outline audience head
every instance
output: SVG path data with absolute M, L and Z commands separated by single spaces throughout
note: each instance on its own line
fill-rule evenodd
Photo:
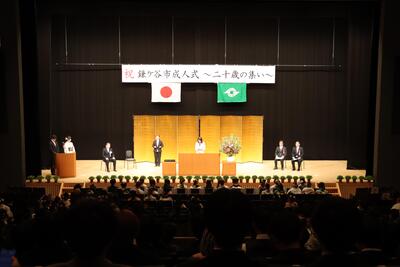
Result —
M 116 182 L 116 180 L 117 179 L 114 178 L 110 179 L 110 182 L 111 186 L 115 186 Z
M 371 215 L 367 215 L 362 218 L 361 231 L 359 237 L 358 242 L 357 242 L 360 249 L 370 248 L 377 249 L 381 249 L 383 244 L 383 239 L 382 237 L 384 236 L 382 224 L 379 217 L 376 217 Z
M 116 239 L 120 241 L 122 240 L 126 240 L 129 242 L 133 243 L 133 239 L 138 235 L 140 227 L 140 222 L 138 218 L 131 210 L 127 209 L 122 209 L 116 214 L 118 226 L 117 231 L 117 237 Z
M 147 194 L 149 195 L 147 196 L 152 196 L 154 194 L 155 190 L 154 188 L 149 188 Z
M 137 188 L 140 188 L 142 184 L 142 182 L 141 181 L 137 181 L 135 184 L 136 189 Z
M 81 199 L 69 210 L 66 221 L 66 225 L 67 239 L 68 243 L 75 252 L 78 258 L 85 258 L 90 259 L 95 257 L 104 256 L 106 249 L 111 242 L 117 228 L 117 221 L 115 212 L 109 203 L 94 199 Z
M 358 227 L 350 227 L 360 225 L 360 218 L 357 209 L 351 202 L 341 199 L 330 199 L 320 203 L 317 207 L 312 217 L 311 222 L 313 228 L 324 250 L 331 252 L 349 252 L 354 246 L 357 235 Z
M 213 186 L 212 187 L 212 183 L 211 179 L 207 179 L 206 182 L 206 186 L 204 187 L 208 188 L 212 188 Z
M 205 207 L 205 216 L 206 226 L 210 233 L 214 236 L 217 246 L 223 249 L 239 249 L 250 224 L 249 217 L 250 219 L 250 206 L 247 197 L 238 190 L 231 190 L 223 188 L 214 192 L 210 197 Z
M 265 190 L 270 190 L 270 184 L 269 183 L 265 183 Z
M 301 222 L 297 215 L 293 211 L 286 209 L 278 211 L 272 215 L 269 228 L 269 233 L 272 240 L 274 242 L 278 249 L 286 249 L 290 247 L 296 246 L 300 246 L 299 242 L 300 238 L 300 234 L 302 226 Z
M 235 177 L 232 179 L 232 183 L 234 184 L 238 184 L 239 183 L 239 179 Z
M 152 187 L 156 186 L 156 180 L 154 179 L 150 179 L 149 183 L 151 187 L 152 185 Z
M 254 208 L 252 214 L 252 224 L 254 229 L 257 234 L 265 234 L 267 233 L 270 217 L 270 215 L 269 210 L 259 206 L 259 207 Z
M 127 183 L 125 182 L 121 182 L 121 184 L 120 184 L 122 189 L 126 189 L 127 187 Z
M 82 185 L 80 184 L 75 184 L 73 188 L 75 190 L 81 190 L 82 189 Z
M 217 188 L 224 187 L 224 185 L 225 181 L 222 179 L 220 180 L 218 180 L 217 184 Z M 212 184 L 212 183 L 211 179 L 207 180 L 211 182 L 209 183 Z
M 317 184 L 318 188 L 318 189 L 323 190 L 325 190 L 325 183 L 324 182 L 320 182 Z

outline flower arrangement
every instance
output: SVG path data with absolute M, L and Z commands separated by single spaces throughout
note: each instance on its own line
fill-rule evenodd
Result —
M 241 148 L 241 146 L 240 141 L 238 137 L 233 135 L 229 135 L 231 136 L 224 137 L 222 138 L 221 147 L 220 151 L 225 154 L 229 157 L 231 157 L 234 155 L 238 154 Z

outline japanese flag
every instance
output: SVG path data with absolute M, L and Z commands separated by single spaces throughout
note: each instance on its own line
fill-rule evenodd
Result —
M 151 101 L 154 102 L 181 102 L 181 83 L 152 83 L 152 94 Z

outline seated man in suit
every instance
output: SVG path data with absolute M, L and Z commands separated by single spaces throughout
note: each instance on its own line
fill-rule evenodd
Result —
M 303 147 L 300 146 L 300 142 L 298 141 L 296 141 L 295 145 L 292 149 L 292 166 L 293 172 L 295 169 L 295 162 L 299 163 L 298 164 L 298 169 L 296 170 L 300 171 L 302 161 L 303 161 L 304 152 Z
M 116 160 L 115 155 L 112 150 L 111 145 L 108 141 L 103 149 L 103 160 L 105 163 L 106 164 L 107 172 L 109 172 L 109 162 L 111 162 L 113 163 L 114 171 L 116 171 Z
M 284 167 L 284 162 L 287 152 L 287 150 L 282 140 L 280 140 L 278 145 L 275 150 L 275 159 L 274 161 L 275 165 L 274 170 L 278 169 L 277 168 L 277 162 L 280 161 L 281 163 L 281 168 L 283 171 Z

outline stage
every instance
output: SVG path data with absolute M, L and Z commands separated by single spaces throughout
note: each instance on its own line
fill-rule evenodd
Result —
M 336 179 L 338 175 L 365 176 L 365 170 L 350 170 L 346 169 L 347 161 L 338 160 L 334 161 L 330 160 L 306 160 L 304 167 L 301 171 L 291 171 L 291 161 L 286 161 L 286 168 L 283 170 L 273 170 L 275 161 L 270 160 L 260 163 L 237 163 L 237 176 L 257 175 L 258 176 L 272 176 L 276 175 L 280 176 L 295 175 L 300 176 L 313 175 L 313 182 L 337 183 Z M 154 163 L 146 162 L 142 162 L 136 163 L 136 167 L 132 169 L 132 163 L 129 164 L 129 169 L 125 168 L 123 160 L 117 160 L 117 172 L 106 172 L 104 164 L 101 165 L 102 160 L 77 160 L 76 164 L 77 168 L 76 172 L 77 176 L 72 178 L 64 178 L 59 180 L 63 182 L 76 183 L 88 182 L 89 176 L 105 175 L 112 176 L 110 175 L 151 176 L 162 176 L 162 167 L 155 167 Z M 50 170 L 43 170 L 42 175 L 50 174 Z M 112 165 L 110 165 L 110 169 L 112 169 Z

